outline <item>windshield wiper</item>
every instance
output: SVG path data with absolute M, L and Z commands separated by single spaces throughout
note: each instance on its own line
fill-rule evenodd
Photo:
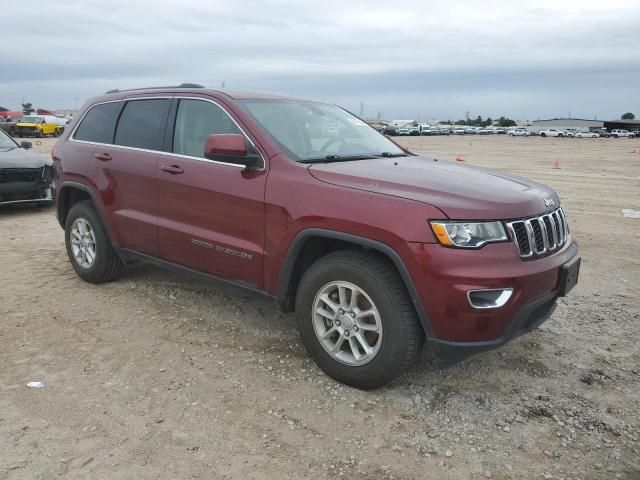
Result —
M 405 153 L 401 153 L 393 154 L 389 152 L 383 152 L 380 154 L 376 156 L 381 157 L 390 158 L 399 157 L 403 157 L 408 155 Z
M 376 155 L 358 155 L 342 156 L 334 154 L 330 154 L 323 158 L 315 158 L 303 159 L 298 162 L 303 163 L 323 163 L 342 162 L 349 161 L 362 160 L 376 158 Z

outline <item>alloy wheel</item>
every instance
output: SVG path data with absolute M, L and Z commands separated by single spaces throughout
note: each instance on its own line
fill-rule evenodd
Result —
M 90 223 L 82 217 L 78 217 L 73 221 L 70 234 L 71 248 L 76 263 L 81 267 L 88 270 L 94 264 L 96 257 L 96 241 L 94 232 Z
M 365 291 L 353 283 L 342 281 L 335 281 L 325 284 L 316 294 L 312 307 L 313 328 L 318 340 L 326 352 L 334 359 L 349 366 L 358 366 L 366 364 L 373 360 L 380 349 L 382 342 L 382 323 L 379 311 L 370 297 Z

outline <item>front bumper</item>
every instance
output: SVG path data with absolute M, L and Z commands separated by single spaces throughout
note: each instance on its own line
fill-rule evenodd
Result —
M 435 362 L 441 364 L 453 363 L 474 354 L 501 346 L 511 339 L 536 328 L 554 312 L 557 298 L 564 294 L 561 283 L 561 267 L 579 258 L 577 246 L 570 238 L 561 250 L 546 257 L 525 261 L 520 258 L 516 248 L 512 243 L 499 243 L 487 245 L 479 250 L 467 250 L 447 248 L 437 244 L 409 244 L 412 254 L 412 260 L 407 266 L 425 311 L 428 323 L 427 344 Z M 467 297 L 469 291 L 476 290 L 513 288 L 513 293 L 504 306 L 498 308 L 480 309 L 472 307 Z
M 52 189 L 52 172 L 51 168 L 46 166 L 38 169 L 26 170 L 16 173 L 9 173 L 0 169 L 0 201 L 0 205 L 24 203 L 50 202 L 53 200 Z
M 559 296 L 556 291 L 525 306 L 507 332 L 497 339 L 487 341 L 471 342 L 458 342 L 442 340 L 433 338 L 428 340 L 427 347 L 431 358 L 436 366 L 447 366 L 461 361 L 470 356 L 500 347 L 516 337 L 535 330 L 551 316 L 555 310 L 557 305 L 556 301 Z

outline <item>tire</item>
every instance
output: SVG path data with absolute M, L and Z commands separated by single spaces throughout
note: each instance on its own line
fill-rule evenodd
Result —
M 87 200 L 76 203 L 72 206 L 65 221 L 65 240 L 68 257 L 74 269 L 80 278 L 89 283 L 97 284 L 112 281 L 124 270 L 124 265 L 113 248 L 106 234 L 105 229 L 91 201 Z M 75 220 L 87 222 L 92 232 L 94 250 L 95 254 L 93 262 L 89 264 L 81 265 L 74 254 L 71 238 Z
M 395 267 L 382 255 L 354 250 L 344 250 L 329 254 L 315 262 L 304 274 L 299 284 L 296 299 L 296 311 L 298 327 L 304 345 L 308 353 L 326 374 L 338 381 L 359 389 L 372 389 L 381 387 L 399 376 L 414 362 L 422 347 L 423 335 L 413 304 Z M 362 326 L 368 319 L 354 326 L 346 313 L 341 317 L 343 322 L 332 321 L 315 313 L 321 293 L 331 289 L 333 284 L 338 282 L 342 285 L 351 285 L 361 290 L 356 310 L 377 311 L 381 334 L 366 332 L 372 325 L 366 328 Z M 350 338 L 338 333 L 333 334 L 345 339 L 337 355 L 345 355 L 342 360 L 334 357 L 323 344 L 316 333 L 317 329 L 344 329 L 349 321 Z M 369 334 L 365 339 L 375 338 L 374 352 L 367 361 L 365 349 L 361 349 L 367 363 L 355 364 L 346 359 L 350 355 L 352 361 L 356 358 L 349 340 L 360 346 L 357 336 L 362 338 Z M 327 304 L 323 303 L 323 310 Z
M 541 133 L 540 135 L 541 137 L 545 137 L 548 136 L 544 133 Z

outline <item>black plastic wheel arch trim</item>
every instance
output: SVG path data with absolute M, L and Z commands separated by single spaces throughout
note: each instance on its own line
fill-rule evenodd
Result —
M 426 336 L 428 340 L 434 337 L 430 322 L 410 275 L 398 253 L 387 244 L 367 238 L 343 232 L 316 228 L 307 228 L 297 234 L 288 250 L 280 271 L 280 276 L 276 298 L 280 308 L 286 311 L 287 304 L 292 300 L 286 296 L 292 277 L 295 263 L 305 242 L 309 238 L 315 237 L 340 240 L 372 249 L 385 255 L 392 261 L 406 287 Z

